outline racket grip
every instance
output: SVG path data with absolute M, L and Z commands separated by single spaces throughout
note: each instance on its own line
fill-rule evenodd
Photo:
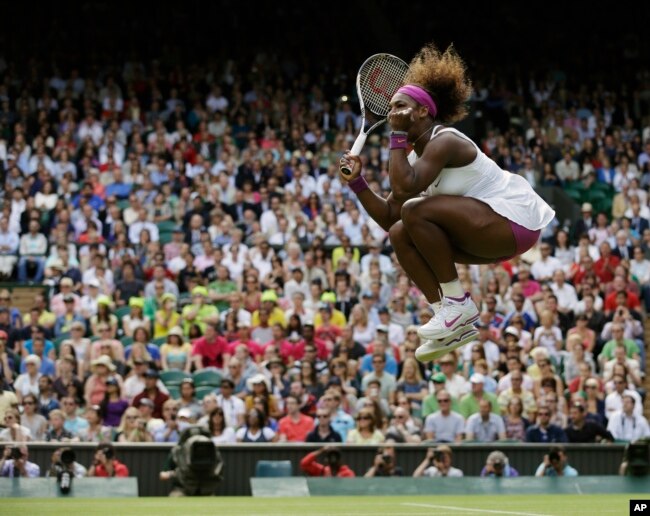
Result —
M 359 155 L 365 144 L 367 138 L 367 134 L 360 133 L 356 139 L 350 152 L 350 155 L 355 156 L 359 156 Z M 351 169 L 347 167 L 341 167 L 342 174 L 348 175 L 351 173 Z

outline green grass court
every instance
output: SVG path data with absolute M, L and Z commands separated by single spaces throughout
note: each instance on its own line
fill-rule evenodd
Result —
M 507 495 L 497 496 L 435 496 L 401 497 L 386 496 L 275 498 L 228 497 L 204 498 L 138 498 L 116 499 L 26 499 L 22 498 L 4 499 L 0 504 L 0 514 L 36 514 L 40 515 L 57 514 L 110 514 L 118 516 L 131 514 L 146 515 L 218 514 L 222 516 L 264 516 L 271 515 L 302 516 L 319 515 L 380 516 L 443 515 L 468 516 L 493 515 L 520 516 L 593 515 L 627 515 L 629 510 L 629 500 L 643 498 L 640 494 L 631 495 L 617 494 L 613 495 Z

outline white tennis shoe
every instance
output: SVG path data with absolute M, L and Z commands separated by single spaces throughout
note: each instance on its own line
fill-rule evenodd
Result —
M 478 332 L 471 324 L 463 328 L 460 332 L 442 340 L 426 340 L 415 350 L 415 356 L 418 361 L 425 363 L 436 359 L 456 349 L 477 339 L 478 337 Z
M 421 339 L 435 341 L 446 341 L 467 329 L 467 327 L 472 328 L 471 325 L 479 319 L 479 312 L 469 293 L 467 293 L 461 298 L 443 297 L 442 301 L 443 305 L 441 309 L 424 325 L 419 328 L 417 332 Z

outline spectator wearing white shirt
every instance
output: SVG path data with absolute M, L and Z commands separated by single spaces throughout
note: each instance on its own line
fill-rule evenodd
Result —
M 650 438 L 650 427 L 647 420 L 643 415 L 635 414 L 635 409 L 636 401 L 634 397 L 626 394 L 622 395 L 622 409 L 613 413 L 609 419 L 607 429 L 616 440 L 620 440 L 632 442 L 641 439 Z
M 561 269 L 556 269 L 553 274 L 553 280 L 550 286 L 558 301 L 558 311 L 565 313 L 574 312 L 577 306 L 578 300 L 577 294 L 575 288 L 566 282 L 565 272 Z
M 470 384 L 464 376 L 456 373 L 457 367 L 457 360 L 455 352 L 442 356 L 439 362 L 441 372 L 446 376 L 445 388 L 451 395 L 455 399 L 459 399 L 470 391 Z
M 18 259 L 17 254 L 20 243 L 20 239 L 18 233 L 9 229 L 9 220 L 7 217 L 0 219 L 0 276 L 10 276 Z
M 148 213 L 146 208 L 140 208 L 138 214 L 138 218 L 129 228 L 129 241 L 133 244 L 138 244 L 140 240 L 140 233 L 146 229 L 151 237 L 151 241 L 156 242 L 159 240 L 159 231 L 157 225 L 148 220 Z
M 531 274 L 533 275 L 536 281 L 541 282 L 550 281 L 552 278 L 555 271 L 562 269 L 562 264 L 560 260 L 551 255 L 551 248 L 550 244 L 543 242 L 539 247 L 541 258 L 533 263 L 530 269 Z
M 608 419 L 612 417 L 615 412 L 623 410 L 623 396 L 629 396 L 635 400 L 633 411 L 634 415 L 641 416 L 643 409 L 641 397 L 636 391 L 627 389 L 627 380 L 620 375 L 613 376 L 614 390 L 605 397 L 605 414 Z
M 46 237 L 40 231 L 40 225 L 38 221 L 32 220 L 29 224 L 29 232 L 21 237 L 19 246 L 20 258 L 18 264 L 18 278 L 19 282 L 27 282 L 28 278 L 28 265 L 33 265 L 35 269 L 33 280 L 35 282 L 39 282 L 43 279 L 47 246 L 48 245 Z
M 427 416 L 424 425 L 424 432 L 426 440 L 434 440 L 438 442 L 461 442 L 462 440 L 465 423 L 463 416 L 451 410 L 451 396 L 449 392 L 445 390 L 441 390 L 436 393 L 436 399 L 440 408 L 439 410 Z
M 379 262 L 379 266 L 382 273 L 390 276 L 394 274 L 395 270 L 391 259 L 386 255 L 381 253 L 382 245 L 380 241 L 374 240 L 368 245 L 368 253 L 361 257 L 360 263 L 361 273 L 369 273 L 370 265 L 371 261 L 375 260 Z

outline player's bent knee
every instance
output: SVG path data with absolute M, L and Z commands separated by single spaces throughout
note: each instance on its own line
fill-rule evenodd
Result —
M 398 221 L 389 228 L 389 238 L 391 243 L 394 247 L 406 243 L 406 240 L 410 238 L 402 221 Z
M 402 205 L 401 212 L 401 218 L 404 225 L 410 225 L 417 221 L 421 217 L 417 214 L 420 210 L 421 200 L 417 198 L 408 200 Z

